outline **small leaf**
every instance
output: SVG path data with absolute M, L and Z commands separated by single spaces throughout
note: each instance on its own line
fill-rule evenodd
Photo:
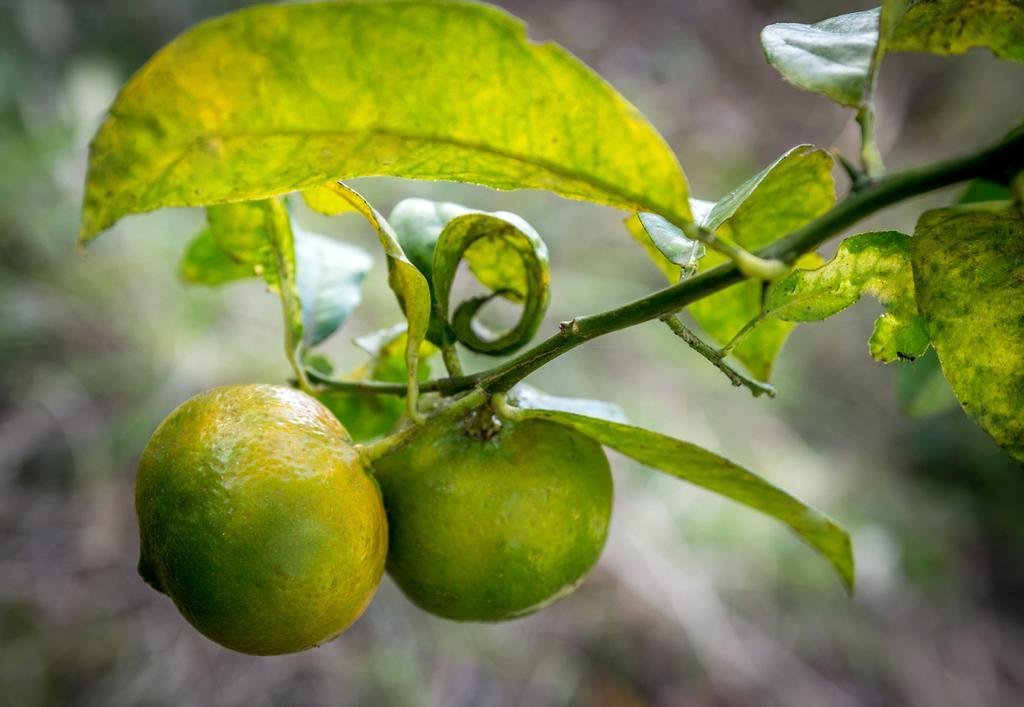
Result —
M 879 36 L 879 8 L 829 18 L 815 24 L 781 23 L 768 26 L 762 31 L 761 42 L 767 59 L 789 82 L 802 89 L 822 94 L 839 103 L 851 107 L 859 107 L 864 99 L 874 66 Z
M 372 265 L 372 259 L 361 249 L 303 230 L 289 218 L 293 243 L 296 272 L 296 285 L 301 307 L 305 346 L 313 346 L 320 343 L 338 329 L 361 299 L 361 282 Z M 207 207 L 210 237 L 229 261 L 238 261 L 236 267 L 261 274 L 272 290 L 278 291 L 277 267 L 264 216 L 266 200 Z
M 211 206 L 206 209 L 207 220 L 211 236 L 220 249 L 235 261 L 249 264 L 255 268 L 257 274 L 262 275 L 265 268 L 274 268 L 274 260 L 266 225 L 266 220 L 263 201 L 251 201 Z
M 393 229 L 387 221 L 355 191 L 340 182 L 332 182 L 318 188 L 311 197 L 307 197 L 307 204 L 328 215 L 355 212 L 364 217 L 378 233 L 379 240 L 387 258 L 389 274 L 389 285 L 396 295 L 405 313 L 408 325 L 407 330 L 406 362 L 409 373 L 409 391 L 406 402 L 411 415 L 415 415 L 418 401 L 417 382 L 417 361 L 421 342 L 425 339 L 431 316 L 431 298 L 429 285 L 425 277 L 409 259 L 404 252 Z
M 889 231 L 860 234 L 847 239 L 841 243 L 834 258 L 815 270 L 797 269 L 770 289 L 767 301 L 766 316 L 793 322 L 820 321 L 844 310 L 866 294 L 875 297 L 888 311 L 877 320 L 869 345 L 872 356 L 878 361 L 912 360 L 924 354 L 930 342 L 923 320 L 919 317 L 914 297 L 914 285 L 910 254 L 910 238 L 901 232 Z
M 196 236 L 187 249 L 179 266 L 179 274 L 183 282 L 214 287 L 233 281 L 254 276 L 254 271 L 251 265 L 240 263 L 232 259 L 218 246 L 209 229 L 205 229 Z
M 435 310 L 428 336 L 433 343 L 442 344 L 447 332 L 473 351 L 495 355 L 504 355 L 518 349 L 533 337 L 547 308 L 549 296 L 548 256 L 546 246 L 532 227 L 517 215 L 506 212 L 491 213 L 473 210 L 456 204 L 408 198 L 397 204 L 389 219 L 409 257 L 431 281 Z M 498 334 L 486 330 L 473 320 L 479 309 L 489 301 L 499 296 L 524 306 L 519 321 L 509 331 Z M 465 257 L 470 270 L 494 294 L 473 298 L 460 304 L 449 318 L 451 288 L 460 262 Z
M 698 261 L 707 253 L 704 244 L 688 238 L 682 230 L 656 214 L 646 213 L 637 213 L 626 219 L 627 226 L 635 239 L 644 244 L 649 243 L 654 247 L 652 258 L 670 281 L 677 280 L 681 277 L 696 271 Z
M 961 207 L 928 211 L 919 219 L 911 247 L 917 302 L 946 377 L 965 411 L 1014 459 L 1024 465 L 1024 283 L 1024 219 L 1017 209 L 993 210 Z
M 621 407 L 613 403 L 601 400 L 569 398 L 550 395 L 532 386 L 520 382 L 508 394 L 510 400 L 519 408 L 535 410 L 544 410 L 576 414 L 610 422 L 626 424 L 629 420 Z
M 835 188 L 832 176 L 833 159 L 828 152 L 810 145 L 799 145 L 789 150 L 762 170 L 716 202 L 699 223 L 708 230 L 714 231 L 729 221 L 738 240 L 750 248 L 759 248 L 811 220 L 830 208 L 835 200 Z
M 317 393 L 317 398 L 328 407 L 348 430 L 355 442 L 363 442 L 383 436 L 393 431 L 403 416 L 406 404 L 396 396 L 332 390 Z M 359 338 L 355 342 L 362 348 L 367 349 L 371 356 L 369 361 L 344 378 L 350 381 L 375 381 L 401 383 L 406 381 L 408 373 L 405 360 L 405 353 L 407 346 L 405 324 Z M 431 368 L 429 360 L 437 351 L 429 342 L 423 342 L 418 353 L 418 378 L 421 382 L 429 379 Z M 307 366 L 313 363 L 307 358 Z
M 500 10 L 480 4 L 411 0 L 404 2 L 338 2 L 259 5 L 204 22 L 183 33 L 151 58 L 122 89 L 91 145 L 80 239 L 86 243 L 125 215 L 171 206 L 194 206 L 265 198 L 314 187 L 331 180 L 380 175 L 477 183 L 500 189 L 544 188 L 566 197 L 659 213 L 677 223 L 690 218 L 686 180 L 671 149 L 646 119 L 607 83 L 557 44 L 530 42 L 521 22 Z
M 771 25 L 763 30 L 761 39 L 766 58 L 788 81 L 799 88 L 822 94 L 843 105 L 855 108 L 866 115 L 873 114 L 874 90 L 882 60 L 897 26 L 911 0 L 882 0 L 881 7 L 834 17 L 812 25 L 789 23 Z
M 295 251 L 297 267 L 297 284 L 302 306 L 306 346 L 314 346 L 322 342 L 338 329 L 361 300 L 361 287 L 363 279 L 372 266 L 372 258 L 362 249 L 318 235 L 295 229 Z
M 1024 5 L 1018 0 L 976 0 L 966 2 L 962 0 L 915 0 L 897 24 L 889 46 L 890 51 L 928 52 L 935 54 L 961 54 L 975 47 L 989 48 L 997 57 L 1024 63 Z
M 715 204 L 700 223 L 706 228 L 728 237 L 747 250 L 754 251 L 804 225 L 831 208 L 835 201 L 835 188 L 832 176 L 832 158 L 827 152 L 803 144 L 792 149 Z M 747 324 L 761 313 L 762 287 L 760 282 L 748 280 L 694 303 L 687 309 L 704 330 L 720 344 L 725 345 Z M 769 380 L 775 359 L 794 325 L 775 320 L 763 321 L 740 341 L 732 353 L 754 376 L 764 381 Z M 702 271 L 726 262 L 726 257 L 710 250 L 700 264 Z M 822 261 L 814 254 L 808 254 L 797 263 L 800 267 L 812 267 Z
M 854 579 L 854 563 L 848 534 L 825 515 L 811 508 L 762 478 L 723 458 L 699 447 L 645 429 L 570 413 L 550 410 L 527 410 L 526 415 L 564 425 L 646 465 L 762 512 L 785 523 L 831 563 L 848 589 L 852 590 Z

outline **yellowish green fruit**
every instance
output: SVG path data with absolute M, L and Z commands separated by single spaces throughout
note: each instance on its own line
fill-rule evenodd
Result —
M 471 621 L 499 621 L 531 613 L 570 593 L 598 560 L 607 537 L 613 493 L 609 464 L 601 447 L 593 440 L 558 425 L 540 421 L 507 422 L 496 432 L 472 418 L 456 424 L 431 425 L 404 447 L 374 463 L 374 470 L 383 493 L 389 524 L 388 572 L 411 600 L 426 611 L 451 619 Z
M 242 385 L 213 389 L 191 399 L 169 414 L 152 436 L 141 459 L 136 484 L 136 504 L 141 536 L 140 574 L 152 586 L 168 595 L 188 621 L 207 637 L 231 649 L 257 655 L 283 654 L 311 648 L 336 636 L 358 618 L 372 598 L 382 574 L 386 554 L 387 528 L 379 491 L 337 419 L 313 397 L 282 386 Z

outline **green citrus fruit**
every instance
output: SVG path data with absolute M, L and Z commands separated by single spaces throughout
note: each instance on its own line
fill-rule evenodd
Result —
M 338 635 L 364 611 L 379 584 L 386 555 L 387 527 L 378 487 L 347 440 L 346 431 L 324 406 L 306 394 L 282 386 L 242 385 L 212 389 L 189 400 L 172 412 L 155 431 L 140 460 L 136 485 L 136 503 L 141 539 L 140 573 L 149 584 L 168 595 L 191 624 L 209 638 L 234 650 L 257 655 L 283 654 L 313 647 Z
M 390 537 L 387 570 L 407 596 L 422 609 L 449 619 L 473 621 L 502 621 L 535 611 L 572 592 L 599 558 L 607 536 L 613 491 L 609 466 L 603 450 L 595 441 L 558 425 L 541 421 L 505 422 L 493 437 L 479 432 L 472 418 L 457 424 L 428 426 L 411 442 L 373 464 L 388 515 Z

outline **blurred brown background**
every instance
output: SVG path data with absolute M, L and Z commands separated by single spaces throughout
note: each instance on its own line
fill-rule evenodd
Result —
M 150 432 L 172 407 L 202 389 L 229 382 L 285 380 L 277 302 L 254 281 L 215 291 L 183 287 L 173 267 L 203 218 L 199 211 L 168 211 L 127 219 L 80 258 L 73 249 L 88 141 L 119 85 L 161 45 L 199 19 L 247 4 L 225 0 L 0 0 L 0 705 L 540 705 L 1007 705 L 1024 703 L 1024 474 L 956 409 L 923 420 L 906 415 L 896 393 L 897 368 L 871 362 L 865 342 L 878 307 L 866 301 L 826 323 L 798 328 L 779 361 L 777 400 L 751 399 L 655 323 L 602 339 L 558 360 L 530 380 L 554 393 L 606 398 L 622 404 L 634 422 L 705 445 L 749 466 L 830 513 L 853 532 L 860 586 L 848 599 L 826 565 L 777 523 L 616 458 L 617 504 L 610 543 L 600 565 L 577 593 L 539 615 L 502 625 L 460 625 L 416 611 L 386 579 L 373 605 L 349 633 L 318 650 L 265 660 L 231 653 L 195 634 L 165 598 L 147 588 L 135 574 L 137 543 L 132 494 L 135 462 Z M 812 21 L 871 5 L 851 2 L 720 0 L 543 1 L 505 0 L 499 4 L 529 21 L 532 37 L 556 39 L 597 69 L 649 116 L 679 153 L 696 197 L 716 199 L 793 144 L 808 142 L 856 152 L 851 113 L 787 85 L 762 61 L 759 28 L 773 21 Z M 1024 116 L 1022 69 L 976 52 L 961 58 L 897 55 L 886 58 L 880 88 L 880 140 L 891 168 L 963 152 L 994 139 Z M 552 250 L 554 291 L 548 333 L 558 320 L 607 308 L 661 286 L 658 274 L 625 234 L 618 212 L 537 193 L 496 193 L 474 187 L 365 179 L 357 185 L 385 214 L 400 197 L 423 195 L 520 212 L 545 236 Z M 361 309 L 327 349 L 348 366 L 359 362 L 352 337 L 394 323 L 399 317 L 379 255 Z M 882 213 L 860 227 L 912 229 L 917 212 L 956 197 L 952 189 Z M 356 221 L 324 219 L 304 211 L 306 226 L 373 248 L 369 231 Z

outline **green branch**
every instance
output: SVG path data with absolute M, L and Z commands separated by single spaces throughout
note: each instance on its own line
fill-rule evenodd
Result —
M 758 251 L 756 255 L 767 260 L 779 260 L 792 265 L 798 258 L 867 216 L 896 203 L 941 188 L 979 177 L 1007 183 L 1024 167 L 1024 129 L 1019 129 L 996 145 L 970 155 L 890 174 L 850 195 L 821 217 Z M 472 375 L 427 382 L 421 386 L 421 390 L 434 390 L 447 395 L 476 386 L 490 393 L 505 392 L 531 373 L 555 358 L 597 337 L 672 314 L 699 300 L 748 278 L 731 262 L 611 310 L 563 322 L 558 333 L 491 369 Z M 398 392 L 377 387 L 375 392 Z

